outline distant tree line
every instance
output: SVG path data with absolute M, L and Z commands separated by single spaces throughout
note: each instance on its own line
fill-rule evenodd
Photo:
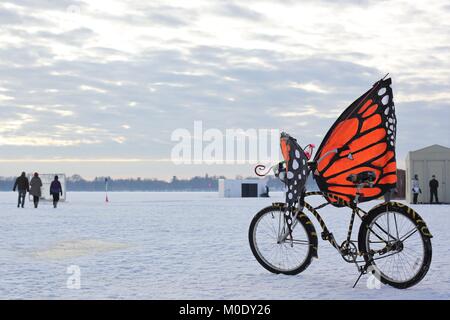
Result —
M 105 191 L 105 179 L 108 179 L 108 191 L 211 191 L 218 192 L 218 180 L 224 176 L 198 176 L 188 179 L 180 179 L 175 176 L 169 181 L 155 179 L 139 178 L 134 178 L 116 179 L 109 177 L 96 177 L 92 180 L 87 180 L 78 175 L 67 177 L 66 183 L 67 191 Z M 11 191 L 16 177 L 0 177 L 0 191 Z M 276 177 L 267 177 L 267 186 L 273 191 L 282 189 L 282 184 Z

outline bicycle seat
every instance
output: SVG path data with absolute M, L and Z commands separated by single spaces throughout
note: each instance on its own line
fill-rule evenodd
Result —
M 346 180 L 354 183 L 355 184 L 369 184 L 375 181 L 376 177 L 376 175 L 374 171 L 364 171 L 357 174 L 350 174 L 346 179 Z

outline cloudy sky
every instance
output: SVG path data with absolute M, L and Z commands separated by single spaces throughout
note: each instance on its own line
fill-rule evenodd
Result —
M 170 154 L 175 142 L 171 141 L 171 133 L 178 128 L 193 130 L 194 120 L 203 120 L 203 128 L 278 128 L 294 135 L 303 143 L 319 143 L 337 116 L 356 98 L 388 72 L 392 75 L 398 122 L 397 150 L 400 168 L 408 151 L 418 149 L 435 143 L 449 146 L 450 94 L 450 6 L 446 0 L 412 1 L 393 1 L 349 0 L 343 1 L 309 0 L 302 1 L 260 0 L 233 1 L 199 0 L 142 1 L 138 0 L 45 0 L 5 0 L 0 3 L 0 175 L 11 176 L 22 170 L 28 171 L 78 173 L 86 177 L 101 175 L 168 178 L 174 175 L 187 177 L 199 174 L 252 175 L 251 166 L 215 165 L 176 166 L 170 162 Z

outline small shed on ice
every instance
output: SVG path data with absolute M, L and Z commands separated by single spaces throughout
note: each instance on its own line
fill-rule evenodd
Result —
M 434 174 L 439 183 L 438 192 L 438 197 L 440 202 L 450 202 L 450 186 L 447 186 L 450 181 L 450 148 L 435 144 L 428 147 L 414 151 L 409 152 L 406 158 L 406 199 L 410 204 L 412 201 L 412 180 L 417 173 L 422 193 L 418 197 L 418 203 L 428 203 L 430 200 L 430 195 L 429 182 Z
M 218 183 L 219 197 L 225 197 L 223 198 L 234 197 L 259 197 L 266 193 L 266 187 L 267 183 L 265 180 L 253 179 L 219 179 Z

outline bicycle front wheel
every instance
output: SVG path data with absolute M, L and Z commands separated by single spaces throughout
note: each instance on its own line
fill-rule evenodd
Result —
M 312 243 L 313 245 L 312 226 L 310 220 L 304 215 L 300 213 L 295 221 L 292 225 L 292 234 L 289 234 L 287 224 L 285 218 L 285 210 L 279 207 L 271 206 L 263 209 L 255 215 L 250 225 L 249 232 L 249 240 L 251 249 L 257 261 L 266 269 L 273 273 L 280 274 L 295 275 L 306 269 L 311 262 L 313 254 Z

